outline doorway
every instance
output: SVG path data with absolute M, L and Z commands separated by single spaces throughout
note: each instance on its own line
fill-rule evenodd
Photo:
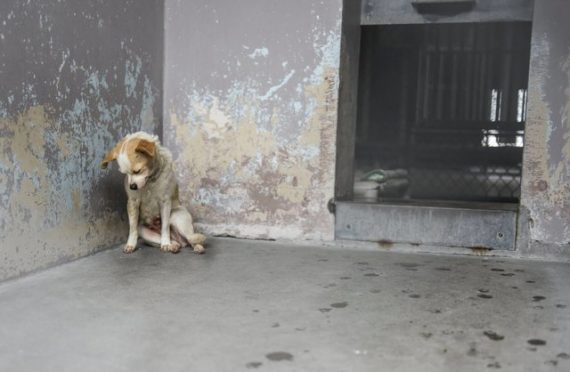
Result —
M 520 189 L 529 68 L 531 21 L 495 21 L 491 22 L 436 23 L 369 25 L 361 26 L 358 74 L 358 97 L 356 107 L 352 177 L 353 181 L 350 197 L 336 201 L 336 237 L 342 239 L 423 244 L 474 248 L 514 250 Z

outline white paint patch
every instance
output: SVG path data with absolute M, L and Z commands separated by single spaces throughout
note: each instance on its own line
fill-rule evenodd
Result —
M 267 57 L 269 53 L 268 49 L 265 47 L 261 47 L 263 48 L 258 48 L 248 55 L 249 58 L 254 59 L 260 57 Z
M 289 81 L 294 74 L 296 70 L 292 70 L 279 84 L 272 87 L 266 92 L 266 94 L 260 97 L 259 96 L 260 100 L 264 101 L 270 98 L 281 88 Z

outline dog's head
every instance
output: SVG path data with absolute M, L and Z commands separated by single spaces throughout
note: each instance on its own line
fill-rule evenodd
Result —
M 101 164 L 102 169 L 106 169 L 110 161 L 116 160 L 119 166 L 120 172 L 126 175 L 130 190 L 139 190 L 144 188 L 151 174 L 154 161 L 156 155 L 157 137 L 140 132 L 128 136 L 123 139 L 111 150 L 106 155 Z

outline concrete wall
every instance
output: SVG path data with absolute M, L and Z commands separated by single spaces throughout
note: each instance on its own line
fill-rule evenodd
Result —
M 125 208 L 121 180 L 117 173 L 100 170 L 99 164 L 105 152 L 120 137 L 130 131 L 142 129 L 154 132 L 160 132 L 162 75 L 163 5 L 159 0 L 76 1 L 68 0 L 3 0 L 0 6 L 0 280 L 12 277 L 88 254 L 126 239 Z
M 166 144 L 174 150 L 182 197 L 195 215 L 202 230 L 212 234 L 226 234 L 249 238 L 333 239 L 333 216 L 327 211 L 327 202 L 334 194 L 335 139 L 337 111 L 342 0 L 244 0 L 240 1 L 208 0 L 183 1 L 167 0 L 165 11 L 165 68 L 164 135 Z
M 529 86 L 529 98 L 525 140 L 522 197 L 521 203 L 523 220 L 521 233 L 527 233 L 528 243 L 520 247 L 535 256 L 570 257 L 570 37 L 570 23 L 567 18 L 570 13 L 570 3 L 556 0 L 537 1 L 534 11 Z

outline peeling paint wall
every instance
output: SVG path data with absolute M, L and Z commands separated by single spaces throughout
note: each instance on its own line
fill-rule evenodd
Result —
M 242 237 L 286 239 L 333 239 L 333 216 L 327 211 L 327 203 L 334 193 L 335 138 L 337 114 L 342 0 L 246 0 L 242 1 L 198 0 L 190 2 L 167 0 L 165 8 L 165 66 L 164 133 L 165 143 L 173 150 L 183 199 L 197 218 L 199 228 L 210 234 L 224 234 Z
M 157 0 L 83 1 L 61 0 L 2 0 L 0 6 L 0 281 L 82 256 L 125 240 L 127 232 L 122 182 L 118 174 L 101 171 L 99 165 L 104 154 L 122 135 L 135 130 L 161 131 L 162 98 L 163 2 Z
M 529 230 L 521 233 L 528 234 L 528 248 L 530 253 L 541 256 L 570 256 L 570 58 L 570 23 L 568 19 L 570 12 L 570 3 L 556 0 L 536 1 L 534 10 L 529 87 L 529 98 L 525 140 L 523 180 L 521 205 L 524 222 L 521 228 Z

